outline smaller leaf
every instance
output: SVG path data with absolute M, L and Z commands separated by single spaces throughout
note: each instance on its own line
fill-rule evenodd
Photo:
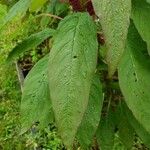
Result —
M 22 133 L 26 132 L 34 123 L 39 121 L 40 123 L 40 127 L 43 128 L 49 123 L 53 121 L 53 114 L 51 102 L 49 92 L 49 86 L 47 74 L 48 68 L 48 55 L 47 55 L 39 61 L 32 69 L 27 76 L 24 83 L 22 99 L 21 104 L 21 117 L 22 129 Z
M 85 149 L 87 149 L 91 143 L 96 131 L 98 127 L 99 122 L 100 120 L 101 112 L 103 101 L 102 85 L 101 84 L 98 76 L 96 74 L 92 82 L 90 93 L 89 100 L 86 112 L 85 113 L 82 121 L 77 133 L 77 138 L 81 146 Z
M 21 0 L 19 1 L 11 8 L 2 22 L 3 23 L 0 23 L 1 24 L 0 28 L 1 28 L 5 25 L 10 21 L 16 17 L 18 15 L 20 15 L 26 12 L 30 5 L 31 1 L 32 0 Z
M 37 46 L 49 37 L 53 35 L 55 31 L 56 30 L 46 28 L 46 29 L 43 30 L 43 31 L 33 34 L 29 37 L 25 39 L 25 40 L 20 43 L 14 48 L 12 50 L 9 54 L 7 60 L 8 63 L 15 59 L 23 53 Z
M 112 150 L 114 145 L 114 141 L 115 129 L 114 123 L 112 117 L 110 113 L 108 115 L 104 117 L 104 116 L 102 117 L 97 131 L 96 134 L 97 141 L 100 149 L 103 150 Z

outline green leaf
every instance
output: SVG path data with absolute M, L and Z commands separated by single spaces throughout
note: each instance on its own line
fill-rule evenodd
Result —
M 122 92 L 125 98 L 125 100 L 128 106 L 137 120 L 141 123 L 146 130 L 150 133 L 150 83 L 149 85 L 150 79 L 150 60 L 148 56 L 143 53 L 146 49 L 146 43 L 142 40 L 132 23 L 129 30 L 129 31 L 127 43 L 125 52 L 123 58 L 119 67 L 119 81 Z
M 31 4 L 30 8 L 29 8 L 31 12 L 33 12 L 38 10 L 48 1 L 46 0 L 31 0 Z
M 134 130 L 130 123 L 129 122 L 126 116 L 125 117 L 125 112 L 124 112 L 121 104 L 120 103 L 117 109 L 116 115 L 119 116 L 118 123 L 117 128 L 118 126 L 119 132 L 119 134 L 118 132 L 120 139 L 124 145 L 128 150 L 131 150 L 133 146 L 134 138 Z
M 77 133 L 77 138 L 80 144 L 84 149 L 88 149 L 92 141 L 99 124 L 101 113 L 101 111 L 103 103 L 103 98 L 102 87 L 101 83 L 99 79 L 99 76 L 95 75 L 95 76 L 92 83 L 90 93 L 89 99 L 88 106 L 83 118 L 80 126 Z
M 129 109 L 125 103 L 123 103 L 122 107 L 125 115 L 126 115 L 127 118 L 130 123 L 136 132 L 137 134 L 148 148 L 150 148 L 150 141 L 149 143 L 150 139 L 150 135 L 145 129 L 136 119 L 133 115 L 131 111 Z
M 0 27 L 1 28 L 13 19 L 18 15 L 20 15 L 26 12 L 30 5 L 31 1 L 32 0 L 21 0 L 17 2 L 9 11 L 3 21 L 1 26 Z
M 50 54 L 49 63 L 49 76 L 50 90 L 52 102 L 53 107 L 56 121 L 60 134 L 64 142 L 67 147 L 71 147 L 76 134 L 78 128 L 82 120 L 82 118 L 87 107 L 89 96 L 91 81 L 93 77 L 95 71 L 97 59 L 97 54 L 98 46 L 96 34 L 96 27 L 91 17 L 86 13 L 76 13 L 69 16 L 62 20 L 62 21 L 59 25 L 57 32 L 54 38 L 54 43 Z
M 122 56 L 125 46 L 126 37 L 128 29 L 129 24 L 129 20 L 131 8 L 131 0 L 92 0 L 95 11 L 98 17 L 100 18 L 100 22 L 102 26 L 102 31 L 103 29 L 106 44 L 107 48 L 106 59 L 107 65 L 108 63 L 109 75 L 111 77 L 113 75 L 117 68 Z
M 53 121 L 53 115 L 52 106 L 49 93 L 49 89 L 48 76 L 47 77 L 48 71 L 48 63 L 49 55 L 47 55 L 39 61 L 32 69 L 27 76 L 24 83 L 23 92 L 21 103 L 21 117 L 22 129 L 22 133 L 26 132 L 35 122 L 39 121 L 40 123 L 40 127 L 43 128 L 47 126 L 48 124 L 49 123 Z
M 43 30 L 43 31 L 33 34 L 29 37 L 27 38 L 16 46 L 16 47 L 13 48 L 11 52 L 10 52 L 8 57 L 7 60 L 8 63 L 15 59 L 23 53 L 32 49 L 39 45 L 41 43 L 49 37 L 53 35 L 55 31 L 56 30 L 46 28 L 46 29 Z
M 144 0 L 140 1 L 142 0 L 133 0 L 132 5 L 133 5 L 132 8 L 133 6 L 132 13 L 132 18 L 137 29 L 139 33 L 143 39 L 143 40 L 147 42 L 148 50 L 150 55 L 150 19 L 148 19 L 150 16 L 150 5 Z
M 112 117 L 110 113 L 108 115 L 104 117 L 103 115 L 101 118 L 101 119 L 98 129 L 96 133 L 96 136 L 99 147 L 100 150 L 112 150 L 114 145 L 114 141 L 115 129 L 114 123 Z

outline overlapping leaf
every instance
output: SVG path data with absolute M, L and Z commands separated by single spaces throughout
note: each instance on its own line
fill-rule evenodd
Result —
M 103 99 L 102 86 L 100 82 L 98 74 L 97 76 L 96 74 L 92 82 L 90 93 L 89 99 L 88 106 L 83 118 L 80 126 L 77 133 L 77 138 L 80 144 L 84 149 L 88 149 L 92 141 L 99 124 L 101 113 L 102 106 L 103 102 Z
M 88 102 L 91 83 L 95 70 L 97 58 L 97 54 L 98 46 L 96 36 L 96 28 L 93 22 L 91 17 L 86 13 L 76 13 L 65 18 L 59 25 L 57 33 L 54 38 L 54 43 L 50 54 L 49 69 L 49 77 L 50 91 L 56 122 L 58 126 L 58 129 L 64 142 L 67 147 L 71 147 L 78 128 L 82 120 L 82 118 L 87 107 Z
M 25 80 L 23 91 L 22 99 L 21 104 L 21 117 L 22 129 L 22 133 L 23 133 L 31 127 L 34 123 L 39 121 L 40 122 L 39 126 L 43 128 L 43 127 L 47 126 L 49 122 L 53 121 L 53 115 L 51 102 L 49 92 L 48 73 L 48 55 L 47 55 L 39 61 L 32 69 L 27 76 Z
M 129 122 L 132 126 L 136 132 L 138 136 L 139 136 L 146 146 L 150 148 L 150 141 L 149 143 L 150 139 L 150 135 L 136 119 L 133 115 L 131 111 L 129 109 L 125 103 L 123 103 L 122 107 L 123 111 Z
M 149 20 L 150 16 L 150 4 L 147 3 L 146 0 L 133 0 L 132 5 L 133 9 L 132 10 L 132 18 L 137 29 L 144 41 L 148 42 L 147 43 L 149 53 L 150 55 L 150 18 Z
M 133 23 L 130 27 L 128 37 L 126 49 L 123 58 L 119 67 L 119 81 L 122 92 L 125 98 L 125 100 L 128 106 L 137 120 L 141 123 L 146 130 L 150 133 L 150 83 L 150 60 L 148 56 L 143 53 L 146 49 L 146 43 L 142 40 L 134 26 L 133 27 Z
M 112 150 L 114 145 L 114 140 L 115 130 L 114 132 L 115 128 L 114 123 L 111 115 L 109 113 L 108 115 L 104 117 L 105 116 L 102 116 L 98 129 L 96 133 L 96 136 L 99 147 L 99 149 L 104 150 Z
M 41 43 L 46 39 L 54 34 L 55 30 L 47 28 L 43 30 L 43 31 L 33 34 L 24 40 L 15 47 L 12 50 L 9 54 L 8 58 L 7 59 L 8 62 L 13 61 L 11 60 L 15 59 L 23 53 L 27 51 L 32 49 L 33 48 L 37 46 Z
M 134 140 L 134 133 L 135 133 L 133 128 L 129 122 L 126 116 L 121 104 L 119 104 L 117 109 L 116 114 L 118 118 L 117 126 L 119 131 L 118 133 L 120 138 L 120 139 L 124 145 L 128 150 L 132 149 Z
M 109 68 L 109 76 L 112 76 L 116 70 L 116 69 L 121 58 L 125 47 L 126 36 L 127 34 L 129 24 L 129 20 L 131 8 L 131 0 L 92 0 L 95 11 L 97 15 L 100 19 L 100 22 L 102 26 L 102 30 L 103 30 L 107 48 L 106 60 Z

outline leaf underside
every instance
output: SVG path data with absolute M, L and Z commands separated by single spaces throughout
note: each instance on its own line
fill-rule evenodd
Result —
M 122 55 L 124 51 L 126 38 L 129 24 L 129 20 L 131 8 L 131 0 L 92 0 L 94 8 L 95 11 L 100 20 L 106 43 L 107 50 L 106 57 L 106 61 L 108 65 L 109 73 L 110 78 L 114 73 L 116 70 L 121 59 Z

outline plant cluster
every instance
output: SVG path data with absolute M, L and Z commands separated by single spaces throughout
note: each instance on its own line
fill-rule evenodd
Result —
M 23 20 L 34 14 L 39 22 L 41 31 L 35 33 L 26 38 L 15 46 L 9 54 L 7 60 L 8 64 L 23 53 L 32 49 L 43 43 L 47 42 L 46 46 L 48 50 L 44 57 L 37 62 L 31 70 L 25 79 L 23 90 L 21 105 L 21 116 L 22 128 L 21 133 L 25 133 L 29 129 L 37 122 L 40 128 L 44 128 L 47 124 L 55 122 L 60 136 L 67 149 L 74 149 L 79 146 L 84 149 L 89 149 L 92 147 L 96 149 L 107 150 L 112 150 L 114 146 L 114 141 L 116 133 L 119 137 L 127 149 L 132 149 L 134 141 L 138 135 L 145 145 L 150 149 L 150 83 L 150 61 L 149 57 L 150 51 L 150 21 L 148 20 L 150 12 L 150 4 L 149 0 L 113 0 L 71 0 L 67 1 L 63 0 L 20 0 L 11 8 L 0 24 L 1 29 L 16 16 Z

